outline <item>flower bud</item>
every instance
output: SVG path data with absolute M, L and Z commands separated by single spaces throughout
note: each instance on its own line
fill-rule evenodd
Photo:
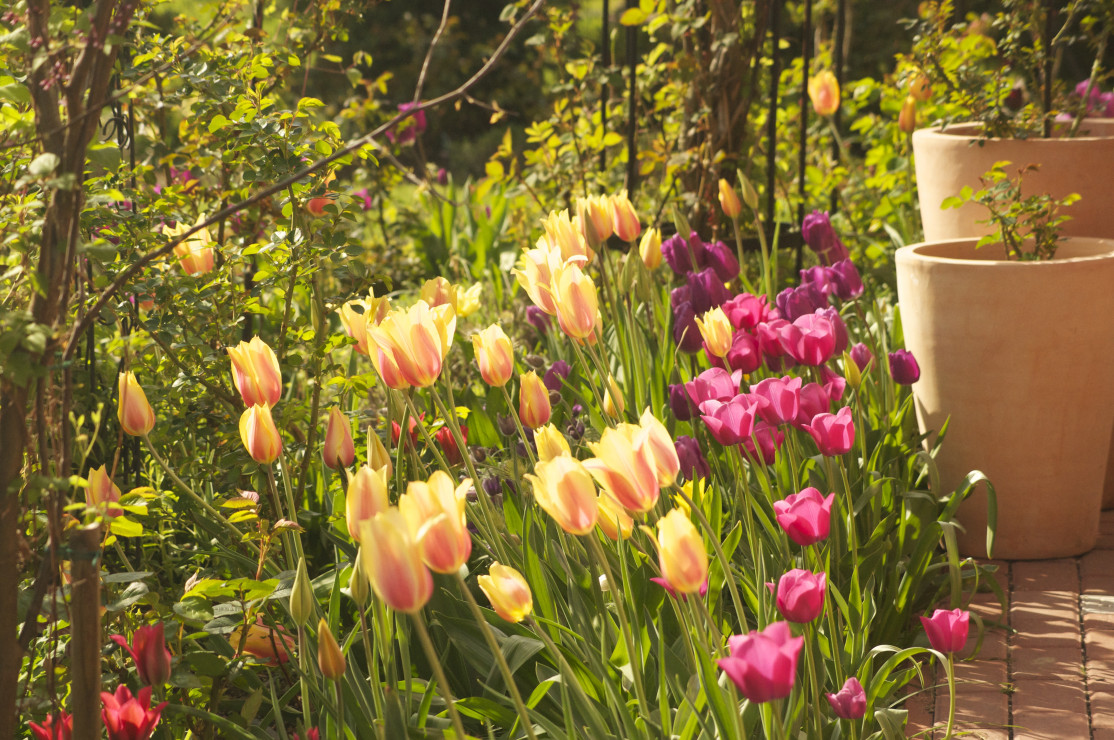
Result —
M 756 209 L 758 205 L 758 195 L 753 185 L 747 177 L 740 172 L 738 175 L 743 202 L 752 210 Z
M 549 422 L 552 411 L 549 398 L 549 393 L 543 382 L 534 371 L 520 375 L 519 399 L 520 403 L 519 414 L 522 423 L 526 428 L 537 429 Z
M 382 468 L 386 470 L 385 477 L 389 479 L 393 474 L 393 461 L 387 449 L 377 435 L 369 429 L 368 434 L 368 448 L 367 452 L 368 464 L 373 470 L 378 470 Z
M 271 464 L 278 458 L 282 448 L 281 438 L 273 420 L 270 407 L 265 405 L 255 405 L 245 410 L 240 419 L 239 428 L 242 442 L 252 458 L 260 464 Z
M 932 94 L 932 86 L 928 76 L 922 73 L 913 78 L 909 90 L 909 95 L 917 101 L 922 102 L 928 101 Z
M 144 391 L 137 381 L 134 374 L 130 372 L 120 373 L 118 383 L 118 418 L 124 432 L 132 436 L 146 436 L 154 426 L 155 420 L 155 414 L 147 400 Z
M 360 539 L 362 546 L 361 555 L 368 578 L 377 596 L 393 609 L 406 613 L 415 613 L 425 605 L 432 594 L 433 582 L 430 572 L 421 559 L 419 548 L 405 518 L 396 508 L 390 508 L 361 523 Z
M 325 465 L 334 470 L 351 465 L 355 459 L 355 451 L 349 422 L 346 416 L 336 406 L 331 409 L 323 446 L 323 456 Z
M 250 342 L 242 342 L 236 347 L 228 347 L 227 351 L 231 360 L 234 382 L 246 406 L 260 405 L 273 406 L 281 398 L 282 390 L 281 372 L 277 358 L 272 349 L 259 337 L 255 335 Z
M 369 581 L 363 565 L 363 559 L 358 551 L 349 582 L 349 594 L 358 607 L 362 610 L 366 605 L 371 594 Z
M 512 376 L 514 369 L 513 349 L 510 340 L 499 325 L 494 324 L 472 336 L 472 340 L 476 361 L 482 377 L 487 384 L 494 387 L 503 387 Z
M 347 490 L 345 514 L 348 531 L 353 540 L 360 542 L 360 524 L 372 518 L 377 514 L 387 509 L 389 505 L 387 484 L 386 469 L 382 468 L 374 470 L 367 465 L 362 465 L 350 479 Z
M 663 259 L 661 246 L 662 246 L 661 232 L 656 228 L 648 228 L 643 234 L 639 246 L 639 255 L 646 267 L 651 270 L 656 269 L 661 264 Z
M 718 182 L 718 188 L 719 192 L 718 196 L 720 204 L 725 216 L 736 221 L 742 212 L 742 204 L 734 190 L 727 180 L 721 178 Z
M 332 634 L 326 621 L 323 617 L 319 622 L 318 631 L 318 664 L 322 675 L 331 680 L 338 681 L 343 677 L 346 669 L 346 661 L 342 651 Z
M 597 248 L 608 240 L 613 232 L 611 202 L 601 196 L 577 197 L 575 204 L 576 217 L 581 232 L 590 247 Z
M 896 383 L 903 385 L 910 385 L 916 382 L 920 376 L 920 368 L 913 354 L 905 349 L 898 349 L 888 355 L 891 375 Z
M 621 241 L 632 242 L 639 237 L 641 227 L 638 215 L 629 199 L 627 191 L 623 190 L 617 195 L 611 197 L 611 201 L 614 233 Z
M 106 466 L 102 465 L 98 468 L 90 470 L 88 478 L 88 486 L 86 490 L 86 500 L 89 507 L 99 508 L 104 506 L 111 512 L 114 508 L 118 514 L 122 511 L 117 507 L 113 506 L 121 498 L 121 491 L 114 483 L 107 473 Z
M 534 439 L 537 448 L 538 460 L 544 462 L 560 455 L 571 455 L 571 449 L 566 439 L 553 424 L 547 424 L 535 430 Z
M 673 509 L 658 522 L 659 564 L 663 577 L 674 591 L 681 594 L 697 593 L 708 578 L 708 558 L 703 540 L 696 528 L 681 509 Z
M 532 597 L 529 586 L 524 577 L 516 569 L 495 562 L 490 568 L 488 574 L 477 578 L 478 585 L 490 601 L 493 608 L 500 617 L 509 622 L 516 623 L 521 622 L 532 610 Z
M 309 619 L 313 612 L 315 601 L 304 557 L 300 557 L 289 599 L 289 611 L 296 626 L 303 627 Z
M 808 81 L 808 95 L 817 114 L 821 116 L 831 116 L 837 111 L 840 105 L 840 90 L 838 82 L 834 74 L 829 70 L 823 70 Z
M 607 387 L 603 400 L 603 410 L 604 414 L 611 418 L 616 419 L 621 418 L 625 410 L 625 400 L 622 392 L 613 376 L 609 376 Z
M 904 133 L 911 134 L 916 128 L 916 99 L 911 95 L 906 97 L 898 116 L 898 129 Z
M 708 311 L 701 317 L 696 317 L 696 322 L 708 352 L 715 357 L 722 358 L 726 356 L 732 345 L 734 328 L 721 307 L 717 307 Z

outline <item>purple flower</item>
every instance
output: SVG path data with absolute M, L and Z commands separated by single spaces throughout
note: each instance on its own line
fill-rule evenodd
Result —
M 684 276 L 689 273 L 704 268 L 706 260 L 706 247 L 696 232 L 692 232 L 688 241 L 678 234 L 671 237 L 662 243 L 662 256 L 677 276 Z
M 836 289 L 830 268 L 820 265 L 800 270 L 800 285 L 804 286 L 808 285 L 813 287 L 826 297 L 834 294 Z
M 790 322 L 828 306 L 828 301 L 819 288 L 813 283 L 803 283 L 795 288 L 786 288 L 780 292 L 776 298 L 776 304 L 780 317 Z
M 550 317 L 541 309 L 536 306 L 531 305 L 526 308 L 526 319 L 539 333 L 543 334 L 547 333 L 551 323 Z
M 371 210 L 373 206 L 372 200 L 367 187 L 365 187 L 353 192 L 353 196 L 362 202 L 362 210 L 366 212 Z
M 426 129 L 427 123 L 424 110 L 419 110 L 411 116 L 404 118 L 393 127 L 385 132 L 385 135 L 390 142 L 401 145 L 413 142 Z M 399 113 L 405 113 L 416 107 L 418 103 L 403 103 L 398 106 Z
M 436 178 L 438 185 L 443 186 L 447 185 L 449 180 L 448 171 L 443 167 L 438 169 L 437 173 Z
M 706 252 L 707 264 L 711 267 L 722 282 L 729 282 L 738 276 L 740 268 L 735 253 L 720 240 L 707 246 Z
M 703 340 L 696 322 L 696 314 L 691 303 L 685 302 L 674 308 L 674 315 L 673 338 L 682 352 L 692 354 L 700 350 L 703 344 Z
M 546 388 L 553 392 L 561 392 L 564 382 L 568 377 L 571 372 L 571 366 L 566 362 L 562 360 L 558 360 L 546 371 L 543 381 Z
M 920 368 L 912 353 L 902 348 L 888 354 L 891 375 L 896 383 L 903 385 L 910 385 L 916 382 L 920 376 Z
M 863 294 L 864 288 L 861 277 L 853 262 L 849 258 L 835 262 L 829 269 L 829 277 L 834 284 L 836 296 L 842 300 L 849 300 Z
M 680 464 L 680 471 L 688 481 L 699 477 L 706 478 L 710 477 L 710 470 L 709 465 L 700 448 L 698 441 L 694 437 L 682 435 L 675 440 L 675 448 Z
M 802 237 L 811 250 L 819 257 L 824 264 L 831 265 L 850 256 L 846 247 L 841 241 L 833 229 L 827 212 L 815 211 L 804 218 L 801 229 Z
M 691 293 L 692 308 L 697 315 L 702 315 L 710 309 L 720 306 L 731 298 L 731 295 L 713 268 L 709 267 L 698 273 L 689 273 L 687 280 Z
M 841 355 L 847 350 L 849 342 L 849 337 L 847 328 L 839 312 L 835 307 L 830 306 L 815 312 L 826 318 L 831 322 L 835 335 L 835 347 L 833 351 L 833 355 Z
M 868 367 L 874 361 L 874 355 L 866 344 L 860 342 L 853 346 L 850 351 L 850 356 L 857 366 L 860 372 L 866 372 Z
M 696 409 L 690 400 L 684 384 L 671 384 L 668 386 L 669 398 L 669 404 L 674 417 L 679 421 L 687 421 L 691 419 Z

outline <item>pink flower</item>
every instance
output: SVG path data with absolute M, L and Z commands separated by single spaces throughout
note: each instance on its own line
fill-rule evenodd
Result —
M 757 339 L 744 330 L 737 330 L 733 336 L 731 346 L 723 359 L 732 370 L 743 373 L 750 373 L 756 371 L 762 364 L 762 353 Z
M 824 364 L 834 353 L 837 341 L 836 329 L 830 320 L 821 314 L 813 313 L 801 316 L 792 323 L 782 326 L 779 331 L 779 339 L 786 352 L 799 364 L 809 366 L 818 366 Z
M 814 574 L 804 569 L 793 569 L 780 578 L 776 588 L 776 605 L 779 612 L 788 621 L 802 624 L 810 622 L 822 615 L 826 590 L 826 577 L 824 573 Z
M 891 376 L 896 383 L 903 385 L 910 385 L 916 382 L 920 376 L 920 368 L 912 353 L 902 348 L 888 354 Z
M 965 645 L 967 640 L 969 627 L 969 612 L 960 609 L 948 610 L 936 609 L 931 618 L 921 616 L 920 618 L 931 645 L 934 649 L 944 653 L 951 653 L 961 650 Z
M 770 425 L 764 421 L 758 421 L 755 425 L 751 436 L 743 440 L 743 455 L 752 462 L 760 462 L 766 465 L 773 465 L 776 459 L 776 454 L 784 440 L 785 435 L 775 426 Z
M 723 310 L 732 324 L 736 329 L 751 330 L 769 318 L 769 310 L 766 295 L 760 298 L 748 293 L 740 293 L 722 305 Z
M 799 412 L 794 424 L 799 428 L 806 429 L 817 414 L 830 412 L 831 400 L 826 389 L 816 383 L 809 383 L 801 388 L 799 396 Z
M 716 440 L 726 446 L 739 444 L 750 437 L 754 427 L 756 411 L 756 406 L 746 394 L 740 394 L 728 401 L 709 400 L 699 405 L 703 419 Z
M 705 371 L 689 382 L 684 384 L 684 388 L 695 406 L 699 407 L 703 402 L 710 400 L 726 401 L 739 394 L 739 382 L 742 374 L 729 373 L 721 368 L 712 368 Z
M 866 344 L 860 342 L 853 346 L 850 351 L 851 357 L 861 372 L 866 372 L 867 368 L 874 360 L 874 355 Z
M 823 389 L 829 400 L 829 401 L 837 401 L 841 399 L 846 389 L 846 379 L 829 368 L 826 365 L 819 368 L 819 372 L 823 385 Z
M 825 497 L 815 488 L 808 487 L 798 493 L 787 496 L 784 500 L 774 502 L 774 509 L 778 523 L 793 542 L 801 546 L 809 546 L 825 539 L 829 536 L 831 508 L 836 494 L 832 493 Z
M 28 725 L 36 740 L 71 740 L 73 725 L 72 715 L 60 709 L 56 714 L 48 715 L 41 725 L 30 721 Z M 57 725 L 54 719 L 58 720 Z
M 102 717 L 108 736 L 108 740 L 148 740 L 159 721 L 162 710 L 168 703 L 164 702 L 150 709 L 151 686 L 143 687 L 134 698 L 127 686 L 119 685 L 114 694 L 102 691 L 101 696 L 103 704 Z
M 746 635 L 736 635 L 729 639 L 730 657 L 717 660 L 717 664 L 735 684 L 743 695 L 752 702 L 761 703 L 789 696 L 793 687 L 798 660 L 803 643 L 803 637 L 792 638 L 788 622 L 775 622 L 761 632 L 753 631 Z
M 116 634 L 110 638 L 128 651 L 135 663 L 140 679 L 144 684 L 161 686 L 169 679 L 171 668 L 171 652 L 167 649 L 164 633 L 164 626 L 161 622 L 154 625 L 144 625 L 133 633 L 131 645 L 122 635 Z
M 824 694 L 837 717 L 850 720 L 861 719 L 866 713 L 866 694 L 861 684 L 855 676 L 849 677 L 839 692 Z
M 760 323 L 754 330 L 759 346 L 760 351 L 767 368 L 775 372 L 792 366 L 796 364 L 781 342 L 780 333 L 784 327 L 789 326 L 789 322 L 781 318 L 773 318 L 764 323 Z
M 782 423 L 795 421 L 799 412 L 802 378 L 786 376 L 779 378 L 767 378 L 750 387 L 753 393 L 767 399 L 770 403 L 760 411 L 763 419 L 770 424 L 776 425 Z
M 387 139 L 393 143 L 406 144 L 414 141 L 426 129 L 427 123 L 424 110 L 420 110 L 411 116 L 403 119 L 395 126 L 385 132 Z M 402 103 L 398 107 L 399 113 L 404 113 L 416 107 L 418 103 Z
M 843 454 L 851 450 L 854 443 L 855 433 L 850 407 L 842 407 L 837 414 L 823 413 L 817 414 L 806 428 L 815 441 L 822 455 L 829 456 Z

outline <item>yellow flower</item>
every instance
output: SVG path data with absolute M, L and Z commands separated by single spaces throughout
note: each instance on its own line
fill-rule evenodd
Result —
M 342 651 L 333 636 L 326 620 L 321 617 L 318 628 L 318 662 L 322 675 L 331 680 L 338 681 L 343 677 L 346 669 L 346 661 Z
M 351 465 L 355 459 L 355 450 L 349 421 L 339 408 L 334 406 L 330 410 L 329 419 L 323 445 L 323 456 L 325 465 L 333 470 Z
M 544 462 L 561 455 L 571 456 L 571 449 L 566 439 L 553 424 L 547 424 L 535 430 L 534 439 L 537 447 L 538 457 L 540 461 Z
M 574 263 L 570 261 L 563 264 L 555 276 L 556 302 L 558 320 L 563 331 L 569 336 L 575 339 L 585 339 L 593 333 L 599 311 L 597 292 L 593 281 Z
M 345 513 L 347 528 L 353 540 L 360 542 L 360 524 L 369 520 L 379 513 L 389 508 L 388 494 L 387 471 L 385 467 L 373 469 L 367 465 L 362 465 L 350 479 L 346 492 Z
M 254 405 L 244 411 L 239 421 L 239 429 L 242 442 L 252 458 L 257 462 L 263 464 L 273 463 L 278 457 L 282 448 L 281 438 L 273 420 L 270 407 L 265 405 Z
M 639 513 L 647 511 L 654 506 L 660 495 L 660 490 L 655 462 L 650 450 L 649 431 L 638 426 L 624 423 L 604 431 L 599 442 L 588 445 L 596 457 L 585 461 L 584 465 L 603 489 L 608 492 L 623 507 L 629 511 Z
M 405 613 L 416 613 L 427 603 L 432 593 L 433 583 L 431 574 L 422 561 L 417 544 L 405 518 L 397 509 L 392 507 L 361 523 L 361 559 L 368 579 L 376 595 L 392 608 Z
M 737 219 L 742 212 L 742 204 L 734 190 L 727 180 L 721 178 L 718 182 L 719 195 L 718 196 L 719 202 L 724 213 L 727 217 L 733 220 Z
M 525 475 L 526 479 L 531 482 L 536 500 L 541 508 L 545 511 L 567 532 L 577 535 L 587 534 L 592 531 L 597 521 L 598 501 L 592 475 L 584 465 L 570 456 L 561 455 L 535 465 L 535 475 Z
M 612 204 L 609 199 L 598 196 L 578 197 L 575 202 L 576 217 L 585 239 L 591 247 L 597 248 L 608 240 L 613 232 L 613 223 Z
M 638 215 L 628 197 L 627 190 L 622 190 L 618 195 L 610 196 L 613 221 L 613 229 L 616 236 L 625 242 L 633 242 L 641 232 L 641 226 Z
M 509 622 L 518 623 L 532 612 L 532 595 L 528 584 L 523 576 L 514 568 L 495 562 L 489 569 L 488 575 L 479 576 L 476 581 L 491 603 L 492 607 L 500 617 Z
M 519 401 L 519 416 L 523 425 L 531 429 L 536 429 L 548 423 L 552 412 L 548 391 L 543 382 L 533 370 L 520 376 Z
M 559 250 L 563 262 L 577 257 L 588 262 L 594 257 L 594 253 L 582 233 L 583 223 L 579 229 L 570 218 L 568 209 L 558 212 L 552 211 L 543 223 L 545 234 L 544 238 L 549 250 Z
M 513 348 L 510 340 L 499 325 L 494 324 L 472 336 L 472 340 L 475 356 L 481 375 L 486 383 L 494 387 L 502 387 L 508 382 L 514 371 Z
M 227 351 L 231 361 L 234 382 L 246 406 L 260 405 L 273 406 L 281 398 L 282 392 L 281 370 L 275 353 L 259 336 L 254 336 L 250 342 L 241 341 L 237 347 L 228 347 Z
M 371 356 L 381 376 L 389 387 L 398 390 L 411 386 L 428 387 L 436 381 L 440 374 L 445 356 L 450 348 L 455 330 L 455 312 L 450 304 L 431 308 L 425 301 L 420 300 L 408 310 L 393 310 L 377 325 L 367 325 L 369 349 L 376 348 Z
M 672 485 L 680 470 L 680 464 L 674 441 L 663 424 L 653 415 L 647 406 L 639 420 L 639 426 L 648 433 L 646 441 L 650 455 L 654 462 L 655 470 L 660 486 L 665 487 Z
M 125 433 L 134 436 L 145 436 L 151 431 L 155 422 L 155 414 L 147 400 L 144 392 L 131 371 L 120 373 L 118 381 L 118 419 Z
M 471 479 L 466 479 L 454 488 L 454 480 L 442 470 L 434 472 L 427 482 L 417 481 L 410 482 L 404 495 L 400 497 L 399 508 L 414 533 L 422 559 L 426 566 L 436 572 L 445 574 L 454 573 L 467 561 L 472 549 L 471 536 L 467 529 L 465 512 L 466 496 L 472 485 Z
M 829 69 L 820 72 L 808 81 L 808 93 L 814 109 L 818 115 L 827 116 L 833 115 L 840 105 L 840 91 L 838 82 L 834 74 Z
M 458 285 L 457 298 L 455 307 L 458 318 L 466 318 L 476 312 L 479 308 L 481 304 L 481 296 L 483 288 L 483 283 L 477 283 L 465 290 L 460 290 Z
M 632 535 L 634 524 L 633 518 L 627 512 L 610 494 L 604 492 L 599 495 L 598 504 L 599 509 L 598 522 L 600 528 L 608 538 L 614 541 L 620 539 L 627 539 Z
M 648 269 L 653 270 L 659 267 L 663 260 L 661 248 L 662 242 L 660 231 L 656 228 L 649 228 L 643 233 L 639 248 L 639 255 Z
M 731 348 L 734 330 L 730 320 L 721 307 L 716 307 L 706 312 L 702 317 L 696 317 L 696 322 L 709 353 L 720 358 L 725 357 Z
M 678 593 L 686 594 L 698 592 L 708 578 L 708 558 L 703 540 L 696 528 L 685 514 L 680 509 L 673 509 L 658 522 L 659 564 L 663 578 Z

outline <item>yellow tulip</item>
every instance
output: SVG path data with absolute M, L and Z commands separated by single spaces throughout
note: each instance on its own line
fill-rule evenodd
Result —
M 625 411 L 625 400 L 621 390 L 613 376 L 609 376 L 607 386 L 603 400 L 603 410 L 604 414 L 613 419 L 620 419 Z
M 661 249 L 662 243 L 661 232 L 656 228 L 649 228 L 643 233 L 639 248 L 639 256 L 648 269 L 653 270 L 661 265 L 663 258 Z
M 592 280 L 572 261 L 563 264 L 555 276 L 555 282 L 557 314 L 560 326 L 567 335 L 575 339 L 585 339 L 593 333 L 599 309 L 596 288 Z
M 595 527 L 598 514 L 598 501 L 592 476 L 585 465 L 570 456 L 561 455 L 535 465 L 535 475 L 524 476 L 532 485 L 536 501 L 566 532 L 577 535 L 587 534 Z
M 414 533 L 423 562 L 433 571 L 445 574 L 455 573 L 467 561 L 472 549 L 472 540 L 467 528 L 465 510 L 467 493 L 472 486 L 471 479 L 466 479 L 454 488 L 454 480 L 447 474 L 440 470 L 433 473 L 427 482 L 417 481 L 410 482 L 404 495 L 400 497 L 398 507 Z
M 633 531 L 634 523 L 633 519 L 627 512 L 610 494 L 604 492 L 599 495 L 598 504 L 599 511 L 598 520 L 599 527 L 609 539 L 615 541 L 621 538 L 628 539 Z
M 476 360 L 482 377 L 487 384 L 496 387 L 503 387 L 512 376 L 514 368 L 513 348 L 510 340 L 499 325 L 494 324 L 472 336 L 472 341 Z
M 384 467 L 388 480 L 393 474 L 393 461 L 387 449 L 378 436 L 378 435 L 369 429 L 368 436 L 368 448 L 367 452 L 368 464 L 373 470 L 378 470 Z
M 607 199 L 597 195 L 587 197 L 578 197 L 575 202 L 576 217 L 581 231 L 588 244 L 593 248 L 597 248 L 608 240 L 613 232 L 613 222 L 611 202 Z
M 441 275 L 424 282 L 420 291 L 419 298 L 428 304 L 431 308 L 443 305 L 451 305 L 455 308 L 457 300 L 457 288 Z
M 912 95 L 908 95 L 905 100 L 899 113 L 898 122 L 898 127 L 903 133 L 910 134 L 916 129 L 916 107 L 917 99 Z
M 494 562 L 487 575 L 479 576 L 477 580 L 479 586 L 491 603 L 492 607 L 499 616 L 509 622 L 518 623 L 532 612 L 532 595 L 528 584 L 523 576 L 514 568 Z
M 720 358 L 725 357 L 731 348 L 734 330 L 732 323 L 721 307 L 716 307 L 706 312 L 702 317 L 696 317 L 696 322 L 707 349 L 710 354 Z
M 403 515 L 395 508 L 390 508 L 361 523 L 361 560 L 369 581 L 376 595 L 392 608 L 403 613 L 416 613 L 427 603 L 432 593 L 433 581 L 430 572 L 422 561 L 417 544 Z
M 702 537 L 684 512 L 678 509 L 673 509 L 658 522 L 659 564 L 663 578 L 677 593 L 686 594 L 698 592 L 708 578 L 708 557 Z
M 543 382 L 533 370 L 520 376 L 519 401 L 519 416 L 522 424 L 531 429 L 536 429 L 548 423 L 552 412 L 548 391 Z
M 477 283 L 465 290 L 458 290 L 456 303 L 454 307 L 457 315 L 461 319 L 466 318 L 474 313 L 480 308 L 482 291 L 484 286 L 483 283 Z
M 87 506 L 98 508 L 106 506 L 110 509 L 115 508 L 111 506 L 120 500 L 121 492 L 108 475 L 105 464 L 98 468 L 89 470 L 88 485 L 86 492 Z
M 389 509 L 387 472 L 385 467 L 374 469 L 363 464 L 351 478 L 346 491 L 345 514 L 348 531 L 353 540 L 360 542 L 360 524 L 369 520 L 379 513 Z
M 638 215 L 630 201 L 626 190 L 622 190 L 618 195 L 611 196 L 611 209 L 613 220 L 613 230 L 615 235 L 623 241 L 632 242 L 637 239 L 642 230 Z
M 204 273 L 212 270 L 214 265 L 214 251 L 211 245 L 213 240 L 207 228 L 204 227 L 175 246 L 173 250 L 175 256 L 179 258 L 183 271 L 190 275 Z M 187 224 L 180 222 L 175 227 L 163 226 L 162 233 L 172 239 L 178 237 L 194 228 Z M 206 219 L 202 216 L 198 223 L 202 223 Z
M 239 421 L 239 429 L 242 442 L 252 458 L 260 464 L 271 464 L 278 458 L 282 448 L 281 437 L 274 423 L 270 407 L 265 405 L 254 405 L 244 411 Z
M 653 460 L 658 481 L 660 486 L 667 487 L 673 484 L 680 470 L 680 464 L 674 441 L 665 427 L 650 411 L 647 406 L 639 420 L 639 426 L 648 433 L 646 439 L 650 455 Z
M 259 336 L 254 336 L 249 343 L 241 341 L 237 347 L 228 347 L 227 351 L 231 361 L 234 382 L 246 406 L 261 405 L 272 406 L 280 400 L 282 392 L 281 370 L 275 353 Z
M 432 308 L 424 301 L 420 300 L 407 310 L 393 310 L 377 325 L 367 325 L 367 335 L 373 361 L 387 385 L 397 390 L 411 386 L 428 387 L 436 381 L 440 374 L 445 356 L 450 348 L 455 330 L 455 312 L 449 304 Z
M 572 222 L 567 209 L 560 212 L 552 211 L 543 223 L 545 234 L 544 238 L 549 250 L 559 250 L 561 262 L 573 259 L 579 259 L 583 261 L 590 261 L 594 256 L 594 252 L 582 233 L 583 224 L 580 229 Z
M 719 202 L 724 213 L 727 217 L 733 220 L 737 219 L 742 212 L 742 204 L 734 190 L 727 180 L 721 178 L 718 182 L 718 196 Z
M 840 90 L 838 82 L 834 74 L 829 70 L 823 70 L 809 80 L 808 85 L 808 93 L 814 109 L 819 116 L 828 116 L 833 115 L 840 105 Z
M 323 445 L 323 456 L 325 465 L 331 469 L 350 466 L 355 461 L 355 452 L 350 423 L 346 416 L 336 407 L 330 408 L 330 414 Z
M 554 275 L 560 268 L 564 261 L 559 248 L 551 248 L 545 237 L 541 237 L 534 249 L 524 250 L 518 261 L 518 267 L 512 271 L 520 285 L 535 305 L 549 315 L 557 315 L 555 292 L 553 285 Z
M 346 662 L 343 652 L 333 636 L 326 620 L 321 617 L 318 628 L 318 664 L 322 675 L 331 680 L 338 681 L 343 677 L 346 669 Z
M 146 436 L 154 426 L 155 420 L 155 414 L 147 400 L 144 392 L 131 371 L 120 373 L 118 381 L 118 418 L 124 432 L 133 436 Z
M 571 449 L 566 439 L 558 429 L 552 424 L 547 424 L 535 430 L 534 437 L 539 460 L 544 462 L 561 455 L 571 456 Z
M 660 495 L 660 490 L 655 462 L 650 452 L 649 431 L 631 424 L 621 424 L 617 427 L 605 429 L 598 443 L 590 443 L 589 447 L 596 457 L 585 461 L 584 465 L 603 489 L 611 494 L 621 506 L 632 512 L 639 513 L 647 511 L 654 506 Z

